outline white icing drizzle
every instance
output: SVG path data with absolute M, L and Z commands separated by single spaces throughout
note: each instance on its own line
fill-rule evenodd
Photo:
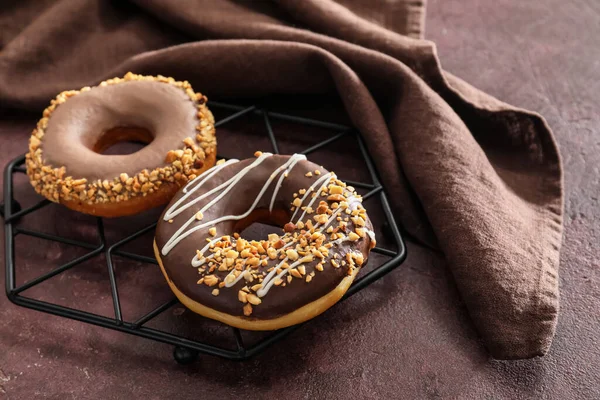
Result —
M 288 260 L 287 256 L 286 258 L 276 265 L 273 269 L 263 280 L 262 284 L 263 286 L 256 292 L 259 297 L 262 297 L 267 294 L 270 289 L 273 285 L 276 279 L 279 279 L 283 276 L 289 272 L 287 271 L 302 263 L 298 261 L 289 266 L 289 268 L 285 269 L 275 277 L 276 271 L 282 264 Z M 313 183 L 306 191 L 301 200 L 302 203 L 309 196 L 316 186 L 325 181 L 319 189 L 317 193 L 320 193 L 328 183 L 331 176 L 335 175 L 331 173 L 326 174 Z M 338 214 L 334 213 L 332 217 L 319 232 L 321 232 L 333 219 Z M 296 223 L 301 222 L 306 213 L 306 208 L 299 218 Z M 317 197 L 312 198 L 307 207 L 311 207 Z M 290 220 L 293 221 L 295 215 L 302 205 L 300 205 L 295 211 Z M 342 210 L 341 208 L 336 212 L 338 213 Z M 291 241 L 288 245 L 293 243 Z M 319 224 L 315 225 L 319 227 Z
M 261 164 L 266 158 L 271 157 L 272 153 L 263 153 L 254 161 L 225 182 L 210 190 L 187 203 L 183 204 L 187 199 L 207 181 L 228 165 L 239 162 L 238 160 L 233 159 L 209 169 L 188 183 L 183 190 L 184 195 L 166 211 L 163 220 L 168 221 L 200 201 L 220 191 L 218 195 L 198 211 L 203 214 L 224 197 L 251 170 Z M 285 178 L 299 161 L 306 160 L 306 156 L 299 154 L 293 154 L 288 161 L 274 170 L 264 184 L 253 203 L 245 213 L 238 215 L 227 215 L 204 223 L 195 219 L 197 212 L 185 222 L 169 239 L 160 252 L 166 256 L 181 240 L 198 230 L 229 220 L 240 220 L 251 214 L 275 178 L 280 174 L 273 191 L 269 205 L 269 211 L 272 212 L 275 200 Z M 301 222 L 306 215 L 308 208 L 312 206 L 321 193 L 329 183 L 331 178 L 336 178 L 334 173 L 330 172 L 318 178 L 307 190 L 301 199 L 301 205 L 295 209 L 290 221 L 292 222 L 306 200 L 315 190 L 320 185 L 316 196 L 311 199 L 296 222 Z M 281 266 L 289 260 L 287 256 L 278 262 L 262 280 L 262 287 L 255 293 L 260 297 L 265 296 L 277 280 L 285 276 L 290 270 L 303 263 L 301 259 L 294 262 L 288 267 L 277 273 Z M 199 267 L 214 258 L 214 254 L 204 257 L 204 253 L 214 244 L 223 238 L 219 236 L 209 241 L 192 259 L 190 264 L 194 267 Z M 225 279 L 225 287 L 230 288 L 239 282 L 245 275 L 246 259 L 243 259 L 242 270 L 232 269 Z M 315 228 L 319 227 L 318 232 L 323 232 L 338 216 L 344 209 L 340 207 L 334 211 L 325 224 L 316 223 Z M 354 196 L 347 197 L 348 207 L 356 203 L 361 203 L 360 199 Z M 290 241 L 278 250 L 277 254 L 296 243 L 290 236 Z M 336 244 L 351 240 L 347 238 L 340 238 L 329 243 Z M 368 229 L 364 230 L 372 240 L 375 240 L 375 233 Z M 199 222 L 195 227 L 185 230 L 195 221 Z M 235 276 L 236 271 L 240 272 L 236 278 L 230 280 L 229 276 Z
M 180 207 L 181 203 L 188 199 L 191 194 L 199 188 L 209 179 L 226 166 L 234 163 L 240 160 L 232 159 L 222 164 L 206 171 L 199 176 L 194 179 L 185 186 L 183 190 L 185 194 L 167 210 L 163 218 L 164 221 L 168 221 L 179 214 L 183 211 L 191 206 L 206 196 L 201 196 Z M 188 192 L 188 188 L 194 183 L 204 177 L 205 175 L 209 175 L 202 180 L 192 189 Z
M 269 212 L 272 212 L 273 207 L 275 200 L 276 197 L 279 190 L 282 185 L 283 180 L 291 171 L 296 164 L 298 162 L 303 159 L 306 160 L 306 157 L 300 158 L 302 157 L 299 157 L 293 161 L 280 177 L 277 183 L 273 193 L 269 207 Z
M 230 164 L 236 162 L 240 161 L 236 159 L 231 159 L 219 164 L 218 164 L 207 170 L 186 184 L 183 189 L 183 193 L 187 193 L 189 188 L 202 178 L 208 174 L 213 175 L 221 169 Z M 198 184 L 198 188 L 205 182 L 203 181 Z M 174 206 L 169 209 L 176 208 Z
M 192 260 L 192 266 L 197 267 L 198 267 L 205 263 L 206 258 L 199 259 L 197 253 Z M 217 237 L 209 242 L 200 250 L 200 254 L 203 255 L 206 250 L 208 250 L 211 245 L 221 240 L 221 237 Z
M 368 235 L 371 240 L 371 241 L 376 242 L 376 240 L 375 233 L 371 230 L 365 228 L 365 231 Z
M 285 269 L 275 276 L 276 271 L 282 264 L 288 260 L 287 256 L 286 258 L 276 265 L 273 269 L 263 280 L 262 284 L 263 286 L 256 292 L 259 297 L 262 297 L 267 294 L 270 289 L 273 285 L 276 279 L 279 279 L 283 276 L 287 274 L 290 270 L 296 266 L 301 264 L 301 262 L 297 261 L 290 265 L 289 268 Z M 320 228 L 319 232 L 322 232 L 336 217 L 342 210 L 342 208 L 340 208 L 334 212 L 327 222 Z M 349 205 L 356 202 L 361 202 L 353 196 L 347 199 L 349 200 Z M 341 242 L 349 239 L 342 240 L 341 238 L 331 243 L 341 243 Z M 305 214 L 303 213 L 297 222 L 301 221 Z M 280 250 L 281 250 L 294 242 L 290 242 Z M 312 205 L 311 201 L 308 206 Z M 316 186 L 317 182 L 312 186 Z M 309 193 L 308 189 L 306 194 Z M 355 201 L 351 201 L 352 198 Z M 316 225 L 318 228 L 319 224 Z M 321 190 L 319 188 L 319 193 Z M 315 200 L 316 198 L 312 199 Z
M 244 276 L 245 271 L 240 271 L 240 273 L 231 283 L 227 283 L 226 282 L 225 287 L 229 287 L 228 288 L 233 286 L 241 280 Z M 233 274 L 233 270 L 229 275 Z M 244 263 L 243 265 L 245 265 L 245 260 Z
M 283 262 L 285 262 L 289 259 L 286 257 L 275 267 L 273 269 L 263 280 L 262 284 L 263 286 L 255 293 L 260 297 L 264 297 L 268 292 L 273 285 L 276 280 L 279 279 L 285 275 L 292 269 L 303 263 L 299 260 L 291 264 L 288 268 L 284 269 L 278 274 L 274 276 L 277 270 Z
M 227 181 L 189 202 L 193 204 L 226 187 L 222 192 L 200 210 L 203 213 L 223 197 L 253 168 L 263 162 L 265 158 L 272 155 L 269 153 L 264 153 L 248 166 L 244 168 L 236 175 Z M 179 242 L 192 233 L 207 226 L 217 224 L 213 221 L 199 225 L 187 231 L 184 230 L 196 220 L 195 213 L 175 232 L 163 247 L 162 252 L 163 255 L 167 255 L 172 248 L 176 246 Z M 169 209 L 170 213 L 166 213 L 166 215 L 177 215 L 182 211 L 176 208 L 180 203 L 179 201 Z M 181 208 L 188 208 L 191 204 L 186 204 Z M 196 189 L 200 187 L 199 184 Z
M 298 221 L 302 221 L 302 220 L 306 214 L 308 207 L 312 207 L 312 206 L 318 197 L 318 195 L 314 197 L 313 197 L 309 203 L 304 210 L 302 214 L 299 218 Z M 317 180 L 307 191 L 304 196 L 302 200 L 303 203 L 305 197 L 310 193 L 319 182 L 319 180 Z M 329 181 L 327 179 L 321 186 L 316 193 L 320 193 L 327 185 Z M 329 179 L 329 177 L 334 176 L 331 172 L 323 176 Z M 293 218 L 292 216 L 292 220 L 293 222 Z
M 304 200 L 309 196 L 316 186 L 324 180 L 328 179 L 332 174 L 333 173 L 329 173 L 324 175 L 314 182 L 306 191 L 304 195 L 301 199 L 301 203 L 304 203 Z M 297 207 L 291 217 L 290 221 L 293 221 L 296 214 L 300 208 L 302 206 L 298 207 Z M 299 220 L 304 216 L 304 212 L 301 217 Z
M 273 269 L 263 280 L 263 288 L 265 285 L 265 281 L 271 277 L 274 273 L 274 271 L 278 268 L 285 262 L 289 259 L 287 257 L 284 259 L 276 265 Z M 231 287 L 235 285 L 240 279 L 240 276 L 244 274 L 243 273 L 241 274 L 236 279 L 236 280 L 229 283 L 227 283 L 227 276 L 225 279 L 225 283 L 226 281 L 225 287 Z M 278 254 L 280 253 L 279 252 L 296 243 L 292 240 L 291 241 L 283 246 L 278 250 Z M 228 276 L 234 274 L 235 269 L 234 271 L 233 269 L 228 275 Z M 265 292 L 265 295 L 268 291 L 268 288 Z M 261 297 L 262 297 L 258 292 L 256 293 Z M 246 261 L 247 260 L 244 260 L 244 265 Z
M 331 216 L 327 221 L 321 228 L 318 232 L 321 232 L 328 227 L 343 210 L 345 210 L 340 207 L 334 212 L 333 212 Z M 357 199 L 355 196 L 351 196 L 347 198 L 348 206 L 349 208 L 352 204 L 357 203 L 361 203 L 361 200 Z M 319 226 L 319 224 L 316 225 Z
M 235 271 L 237 271 L 238 270 L 234 269 L 226 276 L 225 281 L 225 287 L 229 287 L 228 288 L 233 286 L 242 279 L 243 275 L 244 277 L 245 270 L 239 271 L 240 273 L 232 282 L 228 283 L 227 282 L 227 277 L 229 277 L 231 275 L 235 276 Z M 245 265 L 247 260 L 244 259 L 242 266 L 243 268 Z
M 202 259 L 198 259 L 198 254 L 192 259 L 192 266 L 199 267 L 204 264 L 208 261 L 214 258 L 214 253 L 206 257 L 202 257 Z M 202 256 L 210 246 L 210 245 L 219 241 L 223 237 L 218 237 L 210 242 L 204 248 L 199 251 Z M 281 251 L 294 244 L 291 240 L 290 242 L 281 247 L 278 251 Z M 229 275 L 233 274 L 235 270 L 232 270 Z M 233 284 L 229 285 L 226 284 L 227 287 L 233 286 Z M 244 260 L 245 265 L 246 260 Z
M 320 229 L 319 232 L 321 232 L 328 227 L 343 210 L 341 207 L 335 211 L 327 221 Z
M 254 202 L 245 213 L 237 216 L 227 215 L 196 226 L 186 231 L 186 230 L 196 219 L 195 214 L 175 232 L 162 249 L 162 254 L 167 255 L 169 251 L 183 239 L 192 233 L 208 226 L 213 226 L 221 222 L 228 220 L 237 220 L 245 218 L 253 211 L 275 177 L 282 171 L 301 160 L 306 160 L 306 156 L 299 154 L 295 154 L 289 158 L 287 162 L 279 167 L 270 175 L 257 196 Z M 193 200 L 189 203 L 183 206 L 179 207 L 180 201 L 176 203 L 166 212 L 164 217 L 177 215 L 182 211 L 191 205 L 222 189 L 222 192 L 198 211 L 203 214 L 226 195 L 250 170 L 261 164 L 264 160 L 273 155 L 270 153 L 263 153 L 252 163 L 243 169 L 227 181 Z M 205 181 L 214 175 L 219 169 L 208 176 L 202 181 L 187 193 L 182 198 L 187 196 L 202 185 Z

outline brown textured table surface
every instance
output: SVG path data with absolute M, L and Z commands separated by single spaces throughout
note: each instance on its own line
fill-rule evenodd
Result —
M 51 398 L 93 398 L 204 399 L 249 396 L 256 398 L 474 398 L 600 398 L 600 352 L 596 338 L 600 329 L 599 240 L 600 216 L 599 208 L 600 114 L 600 46 L 600 3 L 590 0 L 527 2 L 512 0 L 428 0 L 427 37 L 436 42 L 445 69 L 508 103 L 541 112 L 547 119 L 557 136 L 565 164 L 566 198 L 565 234 L 561 262 L 561 312 L 554 344 L 546 357 L 529 361 L 501 362 L 489 359 L 470 322 L 442 259 L 438 255 L 409 243 L 407 262 L 398 270 L 301 329 L 252 360 L 240 364 L 206 356 L 192 366 L 182 367 L 172 361 L 172 347 L 16 307 L 0 296 L 0 399 Z M 90 262 L 33 290 L 30 295 L 109 315 L 112 308 L 102 262 Z M 125 262 L 116 264 L 125 315 L 159 304 L 170 296 L 156 271 L 146 265 Z M 19 281 L 33 277 L 77 256 L 61 245 L 21 239 L 17 241 Z M 91 220 L 52 206 L 43 217 L 24 219 L 23 224 L 73 237 L 93 236 Z M 21 118 L 0 123 L 0 158 L 3 164 L 24 151 L 33 120 Z M 177 306 L 156 324 L 212 340 L 223 340 L 218 326 L 202 322 Z M 120 238 L 138 221 L 109 223 L 109 234 Z M 16 186 L 26 192 L 28 184 L 22 179 Z M 33 199 L 32 192 L 23 197 Z

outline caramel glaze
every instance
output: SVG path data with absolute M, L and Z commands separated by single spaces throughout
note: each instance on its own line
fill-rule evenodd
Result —
M 270 203 L 277 179 L 269 185 L 252 213 L 243 220 L 228 220 L 215 224 L 216 232 L 214 236 L 208 233 L 211 226 L 198 230 L 186 237 L 165 254 L 164 246 L 179 228 L 204 206 L 218 195 L 220 190 L 185 210 L 168 222 L 163 219 L 168 209 L 185 194 L 181 189 L 173 199 L 159 220 L 155 238 L 168 279 L 182 292 L 193 300 L 212 309 L 232 315 L 244 317 L 243 304 L 238 298 L 238 291 L 257 284 L 257 279 L 250 284 L 243 278 L 230 287 L 209 286 L 197 283 L 200 277 L 198 268 L 192 266 L 191 261 L 198 250 L 207 245 L 207 239 L 212 240 L 222 235 L 233 235 L 256 221 L 282 226 L 289 221 L 293 213 L 290 209 L 299 189 L 308 189 L 319 176 L 314 171 L 319 171 L 321 176 L 329 172 L 313 163 L 305 160 L 297 163 L 283 182 L 275 200 L 273 211 L 269 212 Z M 345 260 L 348 252 L 362 253 L 365 264 L 370 249 L 376 245 L 370 234 L 355 241 L 344 241 L 331 247 L 327 257 L 322 261 L 323 271 L 314 270 L 319 258 L 304 264 L 307 276 L 314 271 L 314 276 L 309 283 L 303 278 L 293 278 L 291 282 L 284 280 L 287 285 L 273 286 L 261 299 L 261 303 L 254 306 L 249 319 L 270 319 L 287 314 L 325 295 L 334 289 L 348 273 L 349 264 L 336 268 L 330 263 L 335 253 L 339 254 L 338 261 Z M 288 161 L 290 156 L 273 155 L 267 158 L 241 179 L 226 196 L 205 212 L 201 221 L 195 221 L 188 229 L 226 215 L 240 215 L 245 213 L 252 205 L 266 181 L 273 172 Z M 188 198 L 187 203 L 227 181 L 255 160 L 247 159 L 224 167 Z M 268 269 L 279 263 L 280 259 L 268 259 L 268 265 L 258 267 L 257 271 L 266 275 Z M 229 272 L 215 270 L 214 274 L 223 282 Z M 349 204 L 351 211 L 361 206 L 359 200 Z M 372 231 L 372 225 L 367 216 L 364 228 Z M 353 231 L 355 226 L 351 220 L 347 226 L 347 232 Z M 303 222 L 313 218 L 314 213 L 304 215 Z M 319 194 L 315 204 L 327 199 Z M 300 212 L 293 218 L 296 223 L 302 212 Z M 215 296 L 212 291 L 219 287 L 219 294 Z M 340 223 L 334 220 L 331 226 L 335 227 Z M 231 241 L 235 244 L 236 239 L 231 236 Z M 342 212 L 341 217 L 350 216 Z M 310 172 L 312 177 L 305 176 Z M 208 251 L 203 256 L 210 255 Z M 310 200 L 309 196 L 304 205 Z
M 52 113 L 41 146 L 45 163 L 49 165 L 65 166 L 69 175 L 80 178 L 85 178 L 89 181 L 111 179 L 123 173 L 133 176 L 143 169 L 151 170 L 169 165 L 164 159 L 169 151 L 181 147 L 183 138 L 194 136 L 198 122 L 196 106 L 183 90 L 163 83 L 147 81 L 129 81 L 113 85 L 96 87 L 71 98 Z M 115 142 L 114 139 L 125 140 L 140 140 L 149 144 L 135 153 L 124 155 L 108 155 L 98 154 L 105 147 Z M 112 131 L 118 135 L 105 135 Z M 140 135 L 145 129 L 149 134 Z M 124 129 L 129 127 L 141 129 Z

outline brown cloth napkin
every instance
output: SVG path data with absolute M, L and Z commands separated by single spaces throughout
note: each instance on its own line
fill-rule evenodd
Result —
M 558 149 L 543 117 L 500 102 L 442 70 L 433 43 L 422 39 L 424 6 L 421 0 L 287 0 L 255 1 L 229 0 L 163 0 L 113 1 L 97 0 L 29 1 L 13 0 L 0 4 L 0 106 L 4 109 L 41 110 L 57 92 L 89 85 L 131 71 L 143 74 L 161 74 L 187 80 L 208 96 L 233 97 L 296 94 L 338 94 L 352 120 L 365 139 L 393 201 L 395 214 L 405 230 L 427 245 L 440 248 L 446 258 L 468 311 L 493 356 L 499 358 L 527 358 L 547 353 L 555 329 L 558 307 L 557 274 L 562 227 L 562 172 Z

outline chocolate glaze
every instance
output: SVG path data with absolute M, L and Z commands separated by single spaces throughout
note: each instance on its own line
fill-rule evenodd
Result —
M 238 299 L 238 291 L 248 284 L 242 279 L 230 288 L 222 287 L 218 296 L 212 296 L 211 291 L 216 288 L 197 283 L 199 276 L 197 269 L 190 264 L 197 251 L 206 245 L 206 240 L 240 231 L 256 220 L 282 223 L 289 220 L 291 216 L 290 207 L 294 193 L 311 186 L 318 177 L 314 175 L 314 170 L 320 170 L 322 175 L 329 172 L 309 161 L 299 161 L 284 181 L 277 195 L 272 214 L 267 211 L 276 182 L 272 182 L 257 205 L 257 209 L 243 225 L 238 221 L 224 221 L 215 225 L 217 233 L 215 237 L 210 236 L 208 232 L 209 227 L 196 231 L 182 240 L 167 254 L 161 256 L 164 267 L 169 277 L 179 290 L 195 301 L 216 310 L 236 316 L 243 316 L 243 304 Z M 252 319 L 270 319 L 287 314 L 323 296 L 335 288 L 347 273 L 348 266 L 333 267 L 329 261 L 336 251 L 344 259 L 347 252 L 362 252 L 366 262 L 372 239 L 367 236 L 354 242 L 344 242 L 333 247 L 323 263 L 324 271 L 316 271 L 313 280 L 308 283 L 303 279 L 294 279 L 286 287 L 272 286 L 270 290 L 262 299 L 262 304 L 253 307 Z M 202 223 L 227 215 L 239 215 L 245 213 L 251 206 L 265 182 L 272 172 L 287 161 L 290 157 L 277 155 L 266 158 L 261 164 L 254 168 L 220 201 L 203 214 Z M 172 224 L 164 221 L 165 212 L 158 221 L 155 240 L 160 251 L 176 231 L 203 206 L 220 193 L 218 192 L 197 203 L 173 218 Z M 187 200 L 190 201 L 218 186 L 232 177 L 255 160 L 248 159 L 225 167 L 209 180 Z M 313 271 L 318 259 L 305 265 L 307 275 Z M 259 267 L 259 271 L 266 271 L 281 260 L 270 260 L 266 267 Z M 165 211 L 185 194 L 181 189 L 167 207 Z M 213 272 L 223 281 L 228 272 Z M 366 228 L 372 230 L 371 222 L 366 218 Z M 353 222 L 348 222 L 348 228 L 354 230 Z M 304 176 L 309 171 L 313 173 L 313 178 Z M 313 215 L 307 215 L 303 218 L 304 222 Z M 318 197 L 316 204 L 325 197 Z M 297 213 L 295 221 L 301 216 Z M 338 225 L 334 220 L 333 227 Z
M 113 85 L 99 86 L 78 94 L 56 108 L 50 117 L 41 143 L 45 164 L 56 167 L 65 166 L 68 174 L 75 177 L 91 180 L 102 179 L 111 179 L 123 173 L 133 176 L 144 169 L 151 170 L 166 166 L 165 157 L 168 151 L 182 147 L 182 140 L 188 137 L 195 137 L 198 120 L 196 105 L 183 90 L 168 84 L 150 81 L 129 81 Z M 149 132 L 152 140 L 147 146 L 134 153 L 126 155 L 103 155 L 93 151 L 104 134 L 114 128 L 131 127 L 141 128 Z

